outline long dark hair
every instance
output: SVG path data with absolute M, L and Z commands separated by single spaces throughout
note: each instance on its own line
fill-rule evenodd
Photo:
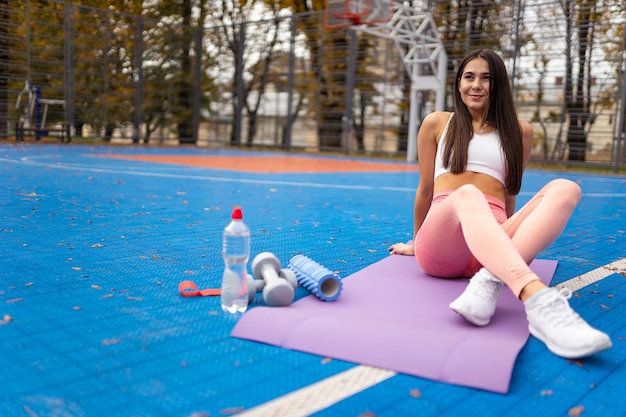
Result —
M 495 128 L 499 135 L 505 159 L 507 176 L 505 186 L 507 193 L 514 195 L 518 194 L 521 187 L 523 168 L 523 154 L 522 131 L 517 116 L 507 72 L 503 61 L 500 56 L 490 49 L 478 49 L 469 53 L 460 64 L 455 81 L 454 96 L 454 115 L 449 127 L 445 142 L 444 155 L 444 165 L 454 173 L 460 173 L 465 171 L 467 164 L 469 143 L 473 136 L 472 118 L 466 106 L 463 102 L 459 90 L 459 84 L 465 67 L 468 62 L 477 58 L 483 58 L 488 62 L 490 79 L 489 101 L 483 119 L 483 123 Z

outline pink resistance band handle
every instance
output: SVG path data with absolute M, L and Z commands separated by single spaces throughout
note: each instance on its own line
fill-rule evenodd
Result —
M 181 296 L 184 297 L 207 296 L 217 296 L 221 295 L 221 289 L 214 288 L 199 290 L 196 284 L 191 281 L 187 280 L 181 282 L 178 287 Z

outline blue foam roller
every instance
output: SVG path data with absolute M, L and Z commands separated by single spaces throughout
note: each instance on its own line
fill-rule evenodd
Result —
M 334 301 L 340 296 L 342 288 L 341 278 L 323 266 L 303 255 L 296 255 L 290 261 L 288 267 L 294 272 L 299 283 L 310 292 L 319 298 L 324 301 Z

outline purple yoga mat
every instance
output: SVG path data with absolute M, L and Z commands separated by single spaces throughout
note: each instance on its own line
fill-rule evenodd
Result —
M 448 308 L 448 304 L 462 292 L 467 284 L 467 279 L 439 279 L 426 275 L 416 263 L 413 257 L 392 255 L 343 279 L 343 292 L 335 302 L 325 302 L 312 295 L 301 299 L 287 307 L 253 307 L 241 317 L 232 332 L 232 336 L 356 363 L 378 367 L 433 380 L 501 393 L 508 392 L 513 367 L 517 356 L 529 337 L 527 322 L 522 304 L 505 288 L 499 299 L 496 313 L 487 327 L 474 327 Z M 557 261 L 537 260 L 530 265 L 544 283 L 549 284 L 557 265 Z

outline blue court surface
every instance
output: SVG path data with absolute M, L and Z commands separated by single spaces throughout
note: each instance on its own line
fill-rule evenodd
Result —
M 325 416 L 626 416 L 624 389 L 626 381 L 626 177 L 529 170 L 517 203 L 521 205 L 551 178 L 565 177 L 579 182 L 585 195 L 560 239 L 538 257 L 559 261 L 552 285 L 561 284 L 576 290 L 570 304 L 593 325 L 610 334 L 614 347 L 586 360 L 570 361 L 555 356 L 532 336 L 517 359 L 509 392 L 500 394 L 437 382 L 231 337 L 238 316 L 221 312 L 219 297 L 182 298 L 178 291 L 179 282 L 192 279 L 201 288 L 219 287 L 222 273 L 221 238 L 233 205 L 241 205 L 252 234 L 251 254 L 270 250 L 283 262 L 302 252 L 343 278 L 387 257 L 389 244 L 410 239 L 412 231 L 412 203 L 420 173 L 403 162 L 358 159 L 372 164 L 361 170 L 341 171 L 356 158 L 298 155 L 316 161 L 333 159 L 336 164 L 330 171 L 261 171 L 181 164 L 182 157 L 263 157 L 272 169 L 276 153 L 180 148 L 29 144 L 0 143 L 0 248 L 0 416 Z M 177 156 L 178 164 L 109 156 Z M 295 298 L 307 297 L 307 291 L 299 286 Z M 263 304 L 258 298 L 251 308 Z

